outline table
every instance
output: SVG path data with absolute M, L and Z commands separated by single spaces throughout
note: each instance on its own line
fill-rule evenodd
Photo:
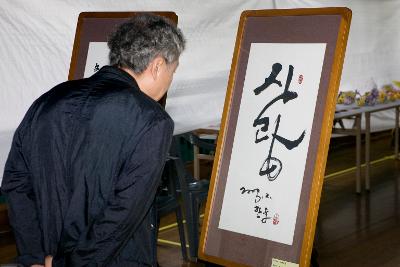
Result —
M 334 128 L 332 133 L 352 133 L 356 135 L 356 192 L 361 194 L 361 132 L 362 134 L 361 123 L 363 113 L 365 117 L 365 166 L 365 188 L 368 192 L 370 189 L 370 122 L 371 113 L 392 109 L 395 109 L 395 158 L 398 159 L 399 147 L 399 128 L 398 130 L 399 120 L 400 100 L 396 101 L 382 104 L 377 104 L 373 106 L 366 106 L 360 107 L 355 104 L 347 105 L 337 104 L 334 119 L 337 121 L 344 118 L 351 118 L 355 119 L 354 129 L 340 129 Z
M 193 145 L 193 166 L 194 178 L 196 179 L 200 179 L 200 160 L 208 160 L 212 161 L 214 159 L 214 155 L 202 154 L 200 153 L 199 148 L 197 145 Z M 215 126 L 211 126 L 195 130 L 195 131 L 191 132 L 196 135 L 200 138 L 203 139 L 214 140 L 215 143 L 217 140 L 218 135 L 220 127 L 221 126 L 217 125 Z

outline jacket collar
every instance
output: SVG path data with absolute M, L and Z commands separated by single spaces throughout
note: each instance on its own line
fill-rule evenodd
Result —
M 114 66 L 106 65 L 101 68 L 101 69 L 91 76 L 91 78 L 98 79 L 103 79 L 105 78 L 110 79 L 114 79 L 123 82 L 127 83 L 133 90 L 137 90 L 143 95 L 147 98 L 151 100 L 151 101 L 160 105 L 161 104 L 157 101 L 153 99 L 140 90 L 140 88 L 135 79 L 129 74 L 123 70 L 119 68 Z
M 97 72 L 91 77 L 96 78 L 97 78 L 101 77 L 115 79 L 124 82 L 128 83 L 130 86 L 140 90 L 138 85 L 136 81 L 133 77 L 123 70 L 117 67 L 113 66 L 105 65 L 107 66 L 104 66 Z

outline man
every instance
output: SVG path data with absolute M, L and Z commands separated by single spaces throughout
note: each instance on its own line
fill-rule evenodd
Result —
M 16 240 L 18 252 L 17 262 L 26 266 L 44 266 L 46 257 L 46 265 L 61 266 L 151 266 L 156 264 L 156 217 L 153 202 L 173 133 L 173 121 L 157 102 L 168 90 L 178 63 L 179 57 L 185 46 L 185 41 L 181 31 L 164 18 L 155 15 L 141 14 L 119 27 L 109 40 L 110 56 L 110 66 L 104 67 L 90 78 L 62 83 L 43 95 L 33 103 L 15 133 L 11 150 L 5 167 L 2 188 L 9 201 L 9 216 Z

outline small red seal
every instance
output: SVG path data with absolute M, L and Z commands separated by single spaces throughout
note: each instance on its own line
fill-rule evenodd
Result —
M 299 75 L 298 82 L 300 85 L 302 83 L 303 79 L 303 75 L 301 75 L 303 74 Z
M 273 217 L 273 225 L 275 225 L 279 224 L 279 214 L 277 213 L 275 213 Z

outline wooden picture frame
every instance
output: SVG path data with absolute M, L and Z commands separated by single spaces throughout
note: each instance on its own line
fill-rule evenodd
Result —
M 351 19 L 351 10 L 344 8 L 315 8 L 311 9 L 259 10 L 244 11 L 241 15 L 232 62 L 208 197 L 199 246 L 199 258 L 226 266 L 309 266 L 317 216 L 338 90 Z M 250 104 L 257 90 L 249 84 L 262 84 L 257 91 L 271 100 L 260 114 L 264 113 L 278 92 L 284 88 L 285 81 L 302 101 L 309 101 L 302 94 L 316 98 L 310 101 L 313 105 L 303 119 L 298 120 L 298 114 L 290 113 L 294 122 L 309 121 L 309 131 L 304 130 L 305 136 L 292 151 L 299 150 L 304 139 L 303 157 L 290 162 L 283 162 L 287 168 L 279 173 L 284 168 L 276 162 L 272 164 L 271 150 L 281 145 L 281 151 L 289 151 L 278 138 L 280 112 L 289 112 L 291 103 L 295 103 L 294 97 L 287 99 L 281 98 L 276 101 L 281 106 L 275 110 L 276 116 L 271 116 L 269 124 L 269 137 L 259 138 L 258 134 L 263 133 L 268 126 L 268 122 L 256 123 L 257 118 L 246 134 L 245 127 L 241 123 L 245 121 L 254 108 Z M 258 76 L 257 83 L 251 71 L 258 72 L 260 62 L 267 62 L 273 57 L 286 56 L 301 66 L 300 71 L 306 71 L 304 79 L 310 85 L 305 90 L 297 92 L 293 85 L 303 89 L 303 75 L 296 76 L 296 66 L 281 64 L 280 69 L 267 64 L 264 77 Z M 270 142 L 267 160 L 256 163 L 262 163 L 257 176 L 250 176 L 240 180 L 240 168 L 247 170 L 254 160 L 260 159 L 247 152 L 245 144 L 252 148 L 265 142 Z M 280 186 L 274 187 L 275 192 L 257 196 L 260 188 L 239 188 L 241 181 L 265 184 L 264 188 L 272 188 L 276 178 L 270 175 L 274 170 L 278 170 Z M 264 203 L 271 203 L 291 218 L 285 226 L 284 216 L 280 225 L 279 213 L 267 215 L 270 210 L 267 206 L 262 215 L 256 203 L 263 198 Z M 292 181 L 299 180 L 297 187 L 291 188 L 284 175 L 284 170 L 297 169 L 305 171 L 296 173 Z M 299 201 L 292 205 L 293 200 L 282 206 L 278 203 L 274 203 L 272 199 L 294 198 L 297 193 Z M 291 138 L 297 135 L 297 129 L 293 129 Z M 247 135 L 255 138 L 249 141 L 243 137 Z M 290 68 L 295 75 L 289 79 Z M 256 208 L 251 211 L 242 207 Z M 277 80 L 281 81 L 282 88 L 279 87 Z M 296 209 L 286 210 L 290 205 Z M 307 51 L 296 55 L 296 51 Z M 248 196 L 253 197 L 249 205 Z M 286 189 L 294 193 L 286 193 Z M 275 134 L 271 133 L 275 127 Z
M 167 18 L 177 25 L 178 21 L 178 16 L 173 12 L 81 12 L 78 18 L 70 65 L 68 80 L 75 80 L 84 78 L 86 64 L 89 48 L 89 44 L 92 42 L 107 42 L 109 36 L 118 25 L 128 20 L 139 13 L 150 13 L 162 16 Z M 158 102 L 165 107 L 166 95 Z

